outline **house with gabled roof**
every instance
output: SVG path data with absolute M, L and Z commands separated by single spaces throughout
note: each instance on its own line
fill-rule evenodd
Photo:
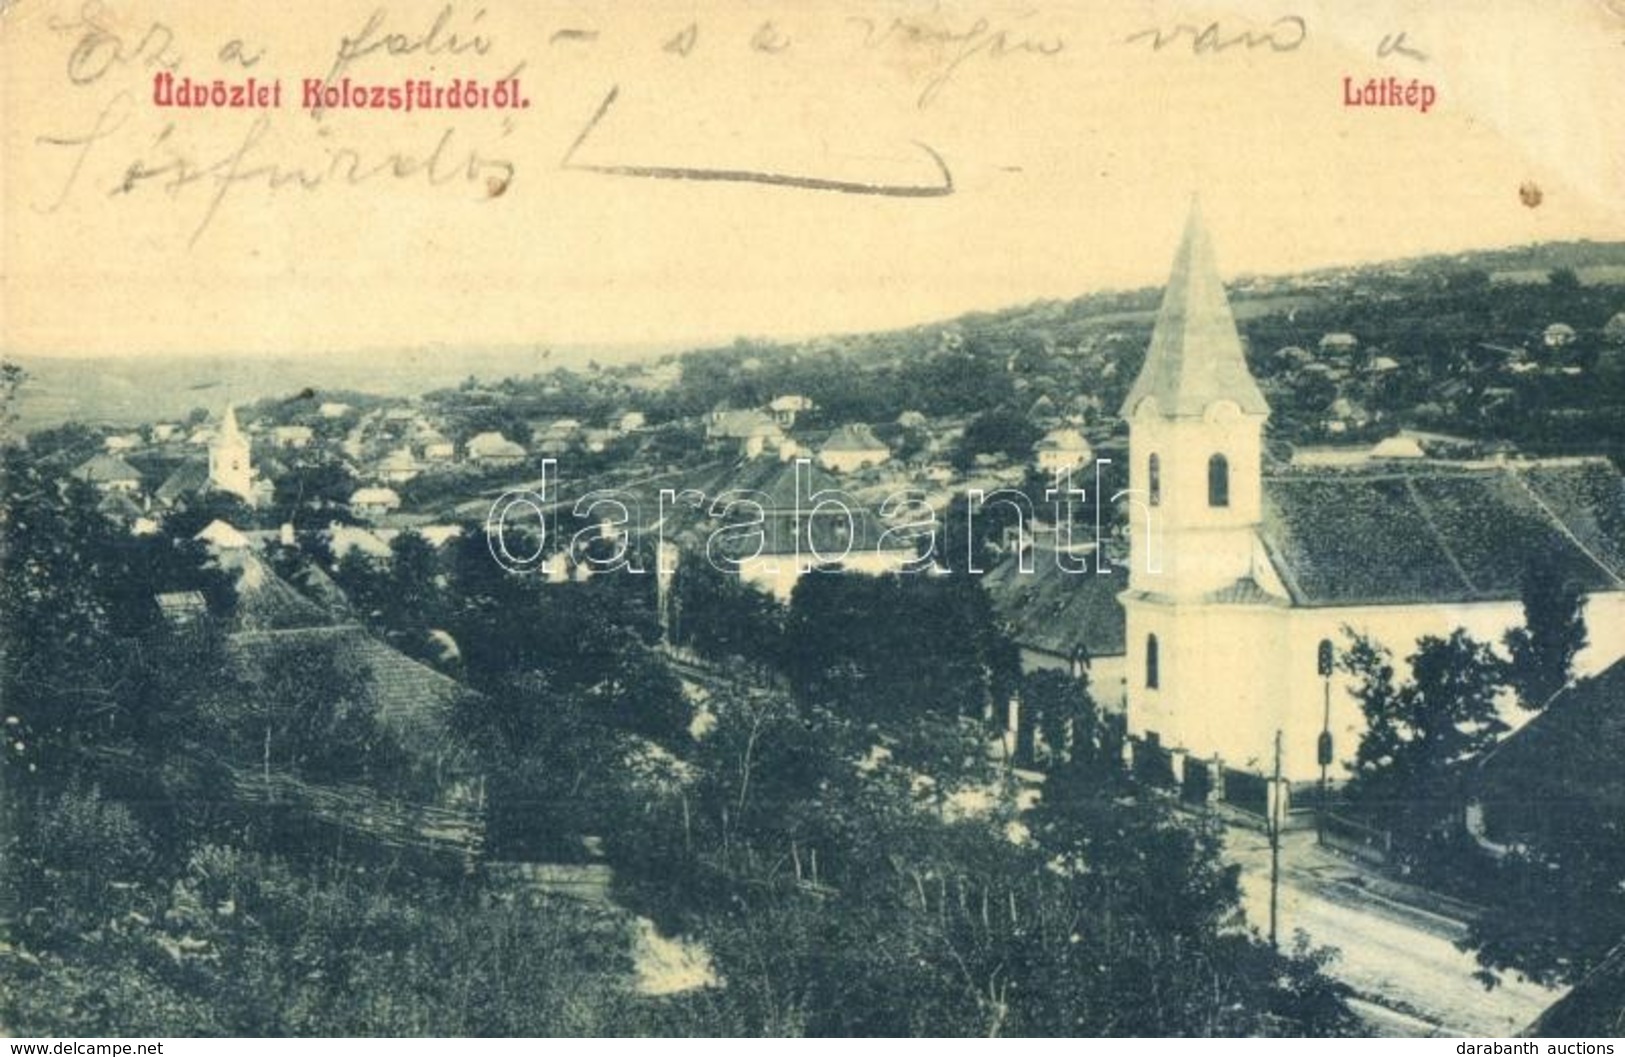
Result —
M 705 559 L 739 575 L 741 579 L 787 602 L 800 578 L 815 569 L 878 575 L 911 567 L 919 561 L 919 549 L 906 531 L 886 525 L 877 511 L 841 490 L 836 479 L 809 459 L 777 459 L 770 456 L 744 461 L 730 478 L 720 484 L 713 498 L 725 506 L 720 526 L 707 542 Z
M 510 466 L 523 461 L 527 453 L 521 445 L 504 437 L 500 432 L 488 431 L 475 435 L 466 442 L 465 450 L 470 461 L 489 466 Z
M 115 492 L 129 494 L 140 490 L 142 479 L 141 473 L 118 455 L 110 453 L 102 453 L 90 457 L 70 471 L 72 476 L 93 486 L 103 493 Z
M 1593 678 L 1580 680 L 1560 690 L 1532 719 L 1493 748 L 1475 765 L 1469 783 L 1468 827 L 1483 847 L 1492 850 L 1534 845 L 1546 848 L 1625 847 L 1625 774 L 1618 762 L 1625 749 L 1625 663 L 1623 659 Z
M 1073 427 L 1060 427 L 1049 432 L 1033 444 L 1034 468 L 1044 474 L 1080 468 L 1093 459 L 1092 449 L 1080 431 Z
M 868 425 L 862 424 L 849 424 L 836 430 L 818 450 L 818 464 L 834 473 L 846 473 L 881 465 L 890 459 L 891 453 L 887 445 L 876 437 Z
M 1097 565 L 1094 554 L 1058 554 L 1053 545 L 1035 544 L 1026 561 L 1013 554 L 979 577 L 1002 627 L 1019 650 L 1022 671 L 1057 670 L 1088 678 L 1091 695 L 1102 707 L 1121 714 L 1125 700 L 1125 618 L 1119 595 L 1125 586 L 1126 569 L 1109 561 Z

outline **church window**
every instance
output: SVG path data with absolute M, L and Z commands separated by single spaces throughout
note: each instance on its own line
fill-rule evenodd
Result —
M 1154 507 L 1160 505 L 1161 493 L 1161 471 L 1159 455 L 1154 453 L 1149 456 L 1148 467 L 1148 480 L 1149 504 Z
M 1228 507 L 1230 489 L 1228 460 L 1222 454 L 1215 454 L 1210 459 L 1208 465 L 1208 503 L 1210 507 Z
M 1159 687 L 1160 665 L 1158 638 L 1155 634 L 1147 635 L 1145 659 L 1145 687 L 1154 689 Z

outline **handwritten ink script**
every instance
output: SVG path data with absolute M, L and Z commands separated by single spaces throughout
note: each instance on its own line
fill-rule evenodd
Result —
M 471 202 L 512 201 L 524 167 L 609 178 L 742 185 L 778 190 L 927 201 L 955 195 L 966 158 L 933 139 L 929 118 L 945 108 L 978 104 L 1004 80 L 1092 62 L 1088 49 L 1128 48 L 1170 62 L 1298 53 L 1313 39 L 1309 18 L 1289 11 L 1248 24 L 1174 18 L 1155 26 L 1085 29 L 1035 7 L 1012 11 L 932 8 L 921 13 L 818 19 L 795 8 L 724 25 L 702 19 L 641 18 L 631 25 L 577 15 L 556 25 L 534 26 L 534 15 L 450 2 L 412 19 L 382 5 L 332 28 L 313 27 L 315 49 L 293 57 L 249 31 L 212 36 L 140 17 L 110 0 L 85 0 L 72 14 L 46 20 L 61 49 L 60 75 L 68 91 L 96 105 L 73 107 L 31 140 L 55 180 L 33 208 L 56 213 L 89 196 L 150 201 L 155 193 L 187 210 L 186 244 L 202 239 L 243 195 L 276 196 L 280 205 L 341 188 L 459 195 Z M 918 116 L 920 131 L 900 130 L 883 172 L 819 172 L 805 160 L 774 164 L 774 147 L 760 145 L 760 164 L 675 164 L 641 141 L 620 110 L 626 99 L 659 113 L 662 93 L 638 82 L 654 63 L 664 75 L 707 62 L 732 64 L 713 104 L 720 113 L 752 104 L 733 87 L 748 77 L 781 78 L 784 66 L 863 71 L 868 81 L 902 89 L 898 102 Z M 1371 40 L 1376 59 L 1425 62 L 1428 53 L 1405 29 L 1389 26 Z M 604 69 L 591 61 L 605 50 L 640 56 L 641 69 Z M 807 131 L 828 149 L 840 128 Z M 983 160 L 995 172 L 1020 175 L 1023 167 Z M 510 44 L 517 23 L 528 45 Z

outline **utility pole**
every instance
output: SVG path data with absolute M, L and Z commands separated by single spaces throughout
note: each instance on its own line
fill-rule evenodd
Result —
M 1278 950 L 1278 903 L 1282 792 L 1281 788 L 1282 732 L 1278 728 L 1275 740 L 1273 783 L 1271 789 L 1272 798 L 1269 804 L 1269 828 L 1271 855 L 1269 915 L 1269 939 L 1272 946 Z
M 1333 757 L 1333 745 L 1329 722 L 1330 680 L 1334 666 L 1333 646 L 1330 640 L 1322 640 L 1317 653 L 1317 670 L 1323 681 L 1323 727 L 1317 745 L 1317 756 L 1320 769 L 1320 779 L 1316 813 L 1317 829 L 1317 845 L 1325 846 L 1325 822 L 1327 810 L 1328 782 L 1328 769 Z

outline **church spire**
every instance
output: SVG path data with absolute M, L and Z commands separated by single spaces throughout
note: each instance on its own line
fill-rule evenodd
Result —
M 1193 196 L 1184 234 L 1172 268 L 1143 367 L 1119 413 L 1129 419 L 1144 400 L 1153 399 L 1159 414 L 1169 417 L 1200 417 L 1214 402 L 1231 401 L 1247 414 L 1268 415 L 1269 407 L 1247 367 L 1232 312 L 1218 274 L 1211 240 L 1203 223 L 1199 204 Z
M 252 467 L 250 445 L 239 429 L 233 406 L 228 405 L 221 419 L 219 428 L 209 448 L 209 482 L 213 488 L 236 495 L 252 503 L 254 492 L 254 472 Z
M 223 415 L 221 425 L 217 437 L 222 444 L 239 444 L 243 441 L 235 414 L 234 405 L 228 403 Z

